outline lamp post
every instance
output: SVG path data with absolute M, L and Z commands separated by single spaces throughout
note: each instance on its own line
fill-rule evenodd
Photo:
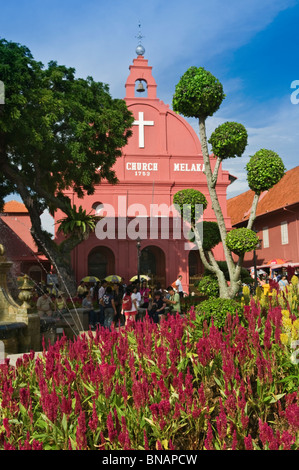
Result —
M 140 286 L 140 261 L 141 251 L 140 252 L 141 245 L 141 241 L 139 236 L 137 239 L 137 245 L 136 243 L 137 251 L 137 266 L 138 282 Z
M 256 257 L 256 251 L 254 248 L 253 252 L 253 256 L 254 272 L 254 293 L 256 293 L 257 285 L 257 274 Z
M 253 251 L 253 255 L 254 273 L 254 293 L 256 293 L 256 290 L 258 286 L 257 277 L 257 268 L 256 263 L 257 265 L 256 254 L 256 250 L 260 248 L 261 246 L 260 241 L 259 243 Z M 258 233 L 258 230 L 253 228 L 251 229 L 256 233 Z

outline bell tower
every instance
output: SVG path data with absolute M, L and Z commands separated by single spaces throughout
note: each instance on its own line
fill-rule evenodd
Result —
M 136 49 L 137 58 L 133 60 L 133 65 L 129 66 L 130 73 L 125 84 L 126 92 L 125 100 L 129 103 L 131 99 L 135 101 L 139 98 L 143 101 L 144 99 L 155 100 L 157 99 L 156 94 L 157 85 L 152 75 L 152 67 L 148 65 L 148 60 L 144 58 L 145 49 L 144 48 L 140 41 Z M 138 38 L 141 39 L 142 37 L 141 33 L 139 32 Z M 147 96 L 143 95 L 147 90 Z M 145 90 L 144 85 L 146 88 Z

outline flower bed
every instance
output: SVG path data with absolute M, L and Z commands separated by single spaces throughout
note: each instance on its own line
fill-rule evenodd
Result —
M 170 316 L 158 326 L 147 320 L 111 331 L 100 329 L 94 335 L 90 332 L 71 341 L 63 337 L 40 355 L 27 354 L 13 367 L 7 362 L 0 366 L 0 449 L 64 449 L 134 450 L 171 449 L 179 450 L 232 449 L 240 450 L 253 449 L 299 449 L 299 367 L 294 358 L 290 344 L 285 341 L 286 327 L 291 328 L 294 339 L 297 315 L 291 310 L 288 317 L 283 306 L 276 304 L 265 309 L 254 299 L 244 307 L 242 314 L 228 316 L 225 326 L 221 330 L 214 327 L 213 320 L 209 323 L 192 308 L 185 318 Z M 290 317 L 292 325 L 285 321 Z

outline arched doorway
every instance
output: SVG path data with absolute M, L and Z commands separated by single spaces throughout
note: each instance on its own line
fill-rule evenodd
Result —
M 165 257 L 164 251 L 160 248 L 156 246 L 148 246 L 141 250 L 140 263 L 140 270 L 141 274 L 147 274 L 151 279 L 151 284 L 155 286 L 160 283 L 162 287 L 166 287 Z
M 42 281 L 42 270 L 40 266 L 32 265 L 34 266 L 30 266 L 28 270 L 28 275 L 34 282 L 38 284 L 39 283 Z
M 201 261 L 198 249 L 194 250 L 190 250 L 189 253 L 188 257 L 189 273 L 189 285 L 191 286 L 201 277 L 203 272 L 203 268 L 202 261 Z
M 111 274 L 115 274 L 114 269 L 115 271 L 115 259 L 114 254 L 111 249 L 101 246 L 95 248 L 89 253 L 88 258 L 88 275 L 98 277 L 99 279 L 103 279 L 107 276 Z

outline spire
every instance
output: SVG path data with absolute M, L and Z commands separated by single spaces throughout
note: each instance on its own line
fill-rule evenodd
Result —
M 143 56 L 145 51 L 145 49 L 141 43 L 141 40 L 145 37 L 142 35 L 141 28 L 141 24 L 139 20 L 138 28 L 139 26 L 139 30 L 138 33 L 136 37 L 138 40 L 138 44 L 136 48 L 136 52 L 138 56 Z

